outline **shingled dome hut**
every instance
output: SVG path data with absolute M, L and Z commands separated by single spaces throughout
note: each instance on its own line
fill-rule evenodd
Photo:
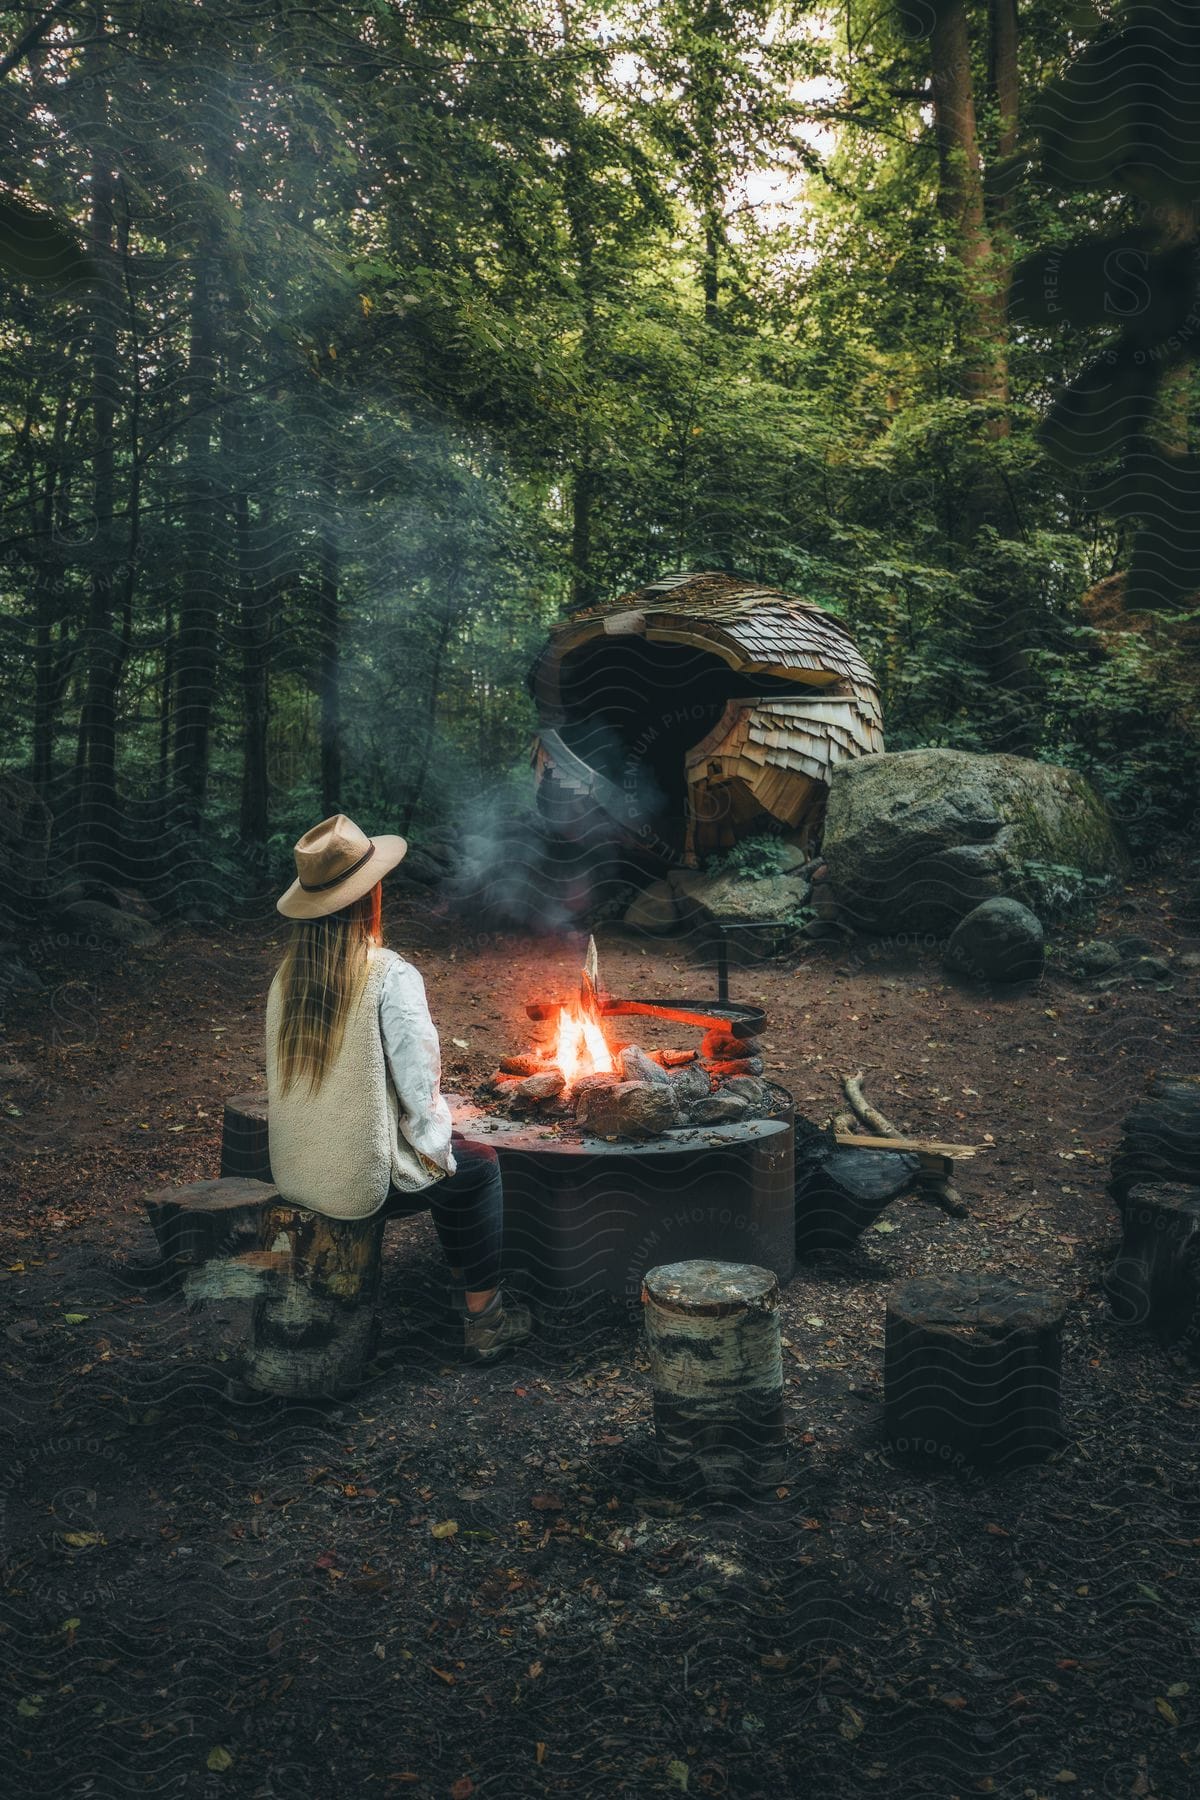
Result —
M 540 724 L 532 755 L 541 811 L 563 837 L 584 837 L 606 832 L 654 859 L 690 861 L 754 833 L 773 830 L 806 844 L 819 833 L 830 774 L 839 761 L 884 749 L 876 681 L 841 622 L 819 607 L 770 587 L 719 572 L 668 575 L 602 606 L 578 612 L 555 627 L 530 676 Z

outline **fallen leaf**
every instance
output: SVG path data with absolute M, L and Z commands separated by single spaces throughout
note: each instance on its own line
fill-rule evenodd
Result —
M 1173 1727 L 1177 1727 L 1179 1723 L 1178 1716 L 1168 1700 L 1161 1696 L 1157 1696 L 1154 1703 L 1157 1711 L 1166 1722 Z
M 75 1325 L 88 1321 L 89 1315 L 85 1313 L 68 1313 L 63 1315 L 64 1322 L 70 1325 Z
M 862 1714 L 848 1704 L 843 1704 L 842 1717 L 838 1727 L 840 1735 L 848 1741 L 854 1741 L 863 1733 L 865 1722 Z
M 206 1759 L 206 1766 L 210 1771 L 221 1773 L 228 1771 L 233 1765 L 234 1759 L 230 1752 L 222 1746 L 218 1745 L 211 1748 Z
M 94 1532 L 73 1532 L 62 1534 L 64 1542 L 74 1549 L 85 1549 L 106 1544 L 107 1540 L 102 1533 Z
M 530 1664 L 528 1668 L 528 1674 L 531 1679 L 538 1679 L 544 1672 L 544 1665 L 539 1659 Z
M 553 1494 L 547 1493 L 534 1494 L 531 1504 L 535 1510 L 544 1511 L 557 1511 L 563 1509 L 563 1502 L 561 1498 Z
M 1074 1783 L 1078 1778 L 1075 1772 L 1069 1769 L 1063 1768 L 1057 1772 L 1054 1777 L 1055 1783 L 1064 1784 Z
M 667 1764 L 666 1773 L 668 1780 L 675 1784 L 683 1793 L 688 1791 L 689 1768 L 686 1763 L 678 1759 L 673 1759 Z
M 535 1744 L 535 1760 L 539 1765 L 544 1762 L 547 1750 L 547 1745 L 545 1741 L 537 1741 Z
M 469 1049 L 469 1041 L 456 1037 L 452 1037 L 451 1041 L 455 1046 L 465 1050 Z
M 439 1668 L 434 1665 L 429 1665 L 431 1671 L 441 1680 L 448 1685 L 455 1685 L 456 1678 L 452 1673 Z
M 431 1525 L 430 1530 L 432 1536 L 437 1539 L 447 1539 L 456 1535 L 459 1529 L 458 1521 L 450 1519 Z
M 452 1800 L 469 1800 L 475 1789 L 475 1785 L 469 1776 L 463 1776 L 453 1783 L 449 1791 Z

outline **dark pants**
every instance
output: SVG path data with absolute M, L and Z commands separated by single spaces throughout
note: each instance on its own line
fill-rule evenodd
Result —
M 386 1216 L 401 1216 L 429 1209 L 447 1263 L 464 1271 L 464 1285 L 468 1291 L 480 1291 L 499 1286 L 503 1223 L 503 1190 L 497 1154 L 491 1146 L 467 1147 L 457 1132 L 451 1138 L 457 1171 L 416 1194 L 404 1194 L 392 1188 L 385 1204 Z

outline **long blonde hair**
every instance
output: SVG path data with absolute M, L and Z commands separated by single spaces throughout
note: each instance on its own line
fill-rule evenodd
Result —
M 295 920 L 278 972 L 280 987 L 280 1019 L 277 1048 L 277 1065 L 282 1093 L 307 1076 L 310 1092 L 317 1092 L 341 1045 L 350 1011 L 360 994 L 367 975 L 369 948 L 382 944 L 382 887 L 378 882 L 369 893 L 336 912 L 310 920 Z

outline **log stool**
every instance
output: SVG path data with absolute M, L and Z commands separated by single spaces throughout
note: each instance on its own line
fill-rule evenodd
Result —
M 268 1182 L 272 1179 L 270 1165 L 268 1127 L 268 1103 L 265 1094 L 248 1094 L 227 1100 L 224 1107 L 221 1146 L 221 1176 L 245 1177 Z
M 1167 1183 L 1134 1184 L 1120 1203 L 1123 1233 L 1119 1254 L 1103 1279 L 1113 1315 L 1123 1323 L 1146 1325 L 1165 1343 L 1200 1352 L 1200 1187 Z
M 1062 1443 L 1059 1382 L 1065 1303 L 1050 1293 L 1025 1289 L 1005 1279 L 965 1274 L 919 1278 L 892 1289 L 887 1302 L 884 1367 L 884 1420 L 886 1433 L 899 1452 L 961 1464 L 1009 1466 L 1041 1460 Z
M 144 1204 L 164 1264 L 177 1273 L 260 1246 L 264 1208 L 280 1197 L 270 1182 L 238 1177 L 201 1181 L 147 1195 Z
M 1200 1184 L 1200 1076 L 1164 1074 L 1150 1078 L 1135 1109 L 1123 1121 L 1121 1141 L 1112 1162 L 1110 1190 L 1119 1207 L 1138 1184 Z
M 222 1178 L 148 1196 L 147 1211 L 164 1260 L 183 1276 L 183 1295 L 191 1307 L 222 1301 L 252 1302 L 248 1331 L 238 1339 L 237 1372 L 251 1388 L 282 1397 L 317 1398 L 348 1393 L 361 1381 L 377 1340 L 384 1212 L 362 1219 L 334 1219 L 286 1203 L 271 1184 L 242 1178 Z
M 778 1283 L 773 1271 L 750 1264 L 697 1260 L 658 1266 L 644 1276 L 642 1295 L 652 1371 L 654 1420 L 660 1470 L 666 1478 L 701 1486 L 716 1494 L 743 1493 L 781 1480 L 785 1441 Z

